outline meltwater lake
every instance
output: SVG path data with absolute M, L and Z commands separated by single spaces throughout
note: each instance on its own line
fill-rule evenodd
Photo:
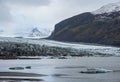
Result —
M 120 82 L 120 57 L 70 57 L 72 58 L 64 59 L 50 59 L 46 58 L 40 59 L 26 59 L 18 60 L 20 59 L 12 60 L 0 60 L 0 72 L 12 72 L 27 73 L 42 74 L 46 76 L 15 76 L 13 75 L 9 76 L 5 75 L 5 76 L 0 74 L 0 82 Z M 102 68 L 110 70 L 113 70 L 113 72 L 96 74 L 83 74 L 79 72 L 86 69 L 87 68 Z M 8 68 L 13 67 L 25 67 L 27 66 L 31 66 L 31 69 L 15 70 L 11 70 Z M 8 79 L 14 78 L 12 79 L 19 78 L 25 78 L 22 80 L 9 80 L 4 78 L 10 78 Z M 30 78 L 35 79 L 41 79 L 41 81 L 24 80 Z

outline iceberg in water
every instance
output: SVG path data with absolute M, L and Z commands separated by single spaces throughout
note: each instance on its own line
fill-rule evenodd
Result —
M 102 68 L 88 68 L 84 71 L 81 71 L 81 73 L 91 73 L 89 74 L 96 73 L 103 73 L 112 72 L 112 70 L 110 70 Z

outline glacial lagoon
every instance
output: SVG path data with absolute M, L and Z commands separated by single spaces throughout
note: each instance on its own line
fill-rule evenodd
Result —
M 25 76 L 16 76 L 13 74 L 9 75 L 11 76 L 4 75 L 4 76 L 0 74 L 0 82 L 116 82 L 120 82 L 120 77 L 119 79 L 120 73 L 120 57 L 114 57 L 110 56 L 112 57 L 70 57 L 67 59 L 57 59 L 59 58 L 52 59 L 48 58 L 36 59 L 20 59 L 10 60 L 0 60 L 0 72 L 5 73 L 3 72 L 18 73 L 23 73 L 40 74 L 44 76 L 37 76 L 33 75 Z M 102 68 L 106 69 L 113 70 L 113 72 L 106 73 L 94 74 L 83 74 L 79 72 L 86 69 L 87 68 Z M 12 70 L 8 69 L 11 67 L 21 67 L 25 68 L 26 69 L 21 70 Z M 31 68 L 29 69 L 27 69 L 25 67 L 27 66 L 31 66 Z M 30 79 L 32 80 L 27 80 Z M 15 80 L 12 80 L 13 79 Z M 36 81 L 35 80 L 36 78 Z

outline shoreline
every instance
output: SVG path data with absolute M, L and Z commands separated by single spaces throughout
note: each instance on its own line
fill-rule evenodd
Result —
M 4 81 L 8 80 L 6 81 L 36 81 L 34 82 L 39 81 L 44 81 L 42 79 L 38 79 L 30 78 L 0 78 L 0 80 Z
M 48 76 L 43 74 L 30 73 L 18 72 L 0 72 L 0 76 L 22 76 L 33 77 L 37 77 Z
M 33 77 L 37 77 L 48 76 L 43 74 L 30 73 L 16 72 L 0 72 L 0 81 L 30 81 L 39 82 L 44 80 L 42 79 L 38 79 Z M 18 76 L 16 78 L 13 76 Z M 8 77 L 9 75 L 10 77 Z M 11 77 L 11 76 L 12 76 L 13 77 Z M 27 78 L 24 78 L 25 77 Z

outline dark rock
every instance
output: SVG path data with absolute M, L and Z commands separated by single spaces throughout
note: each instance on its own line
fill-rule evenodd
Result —
M 11 67 L 8 69 L 13 70 L 24 70 L 24 67 Z
M 62 21 L 59 23 L 55 25 L 55 29 L 54 31 L 49 38 L 50 39 L 61 41 L 76 42 L 77 42 L 94 43 L 107 45 L 120 46 L 120 19 L 119 15 L 120 17 L 120 12 L 113 12 L 109 14 L 105 13 L 103 14 L 99 14 L 95 15 L 88 12 L 89 13 L 84 13 L 67 19 Z
M 24 68 L 28 69 L 31 69 L 31 66 L 27 66 Z

